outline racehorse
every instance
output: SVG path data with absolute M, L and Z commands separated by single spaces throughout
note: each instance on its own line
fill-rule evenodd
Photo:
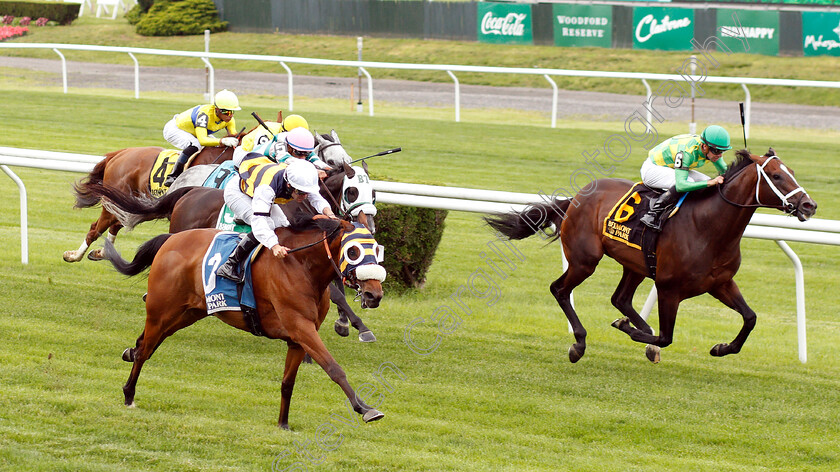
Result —
M 723 356 L 739 352 L 755 324 L 757 316 L 745 301 L 733 279 L 740 265 L 740 240 L 756 208 L 765 207 L 779 209 L 804 221 L 815 213 L 817 205 L 797 182 L 793 173 L 771 149 L 763 156 L 752 155 L 746 150 L 740 150 L 719 186 L 691 192 L 677 213 L 670 219 L 661 232 L 656 249 L 655 284 L 658 293 L 659 335 L 654 335 L 652 329 L 632 307 L 633 296 L 641 281 L 651 276 L 641 251 L 601 234 L 605 219 L 621 197 L 629 193 L 633 182 L 617 179 L 600 179 L 585 187 L 572 199 L 530 205 L 521 212 L 485 218 L 489 225 L 511 239 L 523 239 L 553 225 L 558 229 L 549 242 L 560 239 L 569 264 L 567 271 L 550 285 L 550 290 L 571 324 L 576 342 L 569 349 L 570 362 L 576 362 L 585 354 L 586 332 L 570 300 L 571 291 L 592 274 L 605 253 L 623 266 L 623 275 L 611 299 L 612 303 L 624 316 L 611 324 L 635 341 L 650 344 L 645 354 L 653 362 L 659 362 L 659 348 L 671 345 L 678 307 L 681 301 L 707 292 L 743 316 L 743 326 L 732 342 L 716 344 L 710 351 L 711 356 Z
M 215 228 L 224 204 L 224 190 L 202 187 L 189 187 L 172 190 L 158 200 L 136 195 L 131 195 L 103 185 L 88 185 L 89 193 L 103 199 L 103 205 L 129 230 L 142 222 L 166 217 L 170 219 L 169 233 L 174 233 L 197 228 Z M 354 220 L 365 225 L 371 233 L 375 233 L 374 210 L 375 193 L 370 185 L 364 161 L 364 169 L 343 164 L 340 168 L 332 170 L 324 182 L 326 189 L 322 188 L 322 196 L 330 203 L 336 215 L 350 214 Z M 359 331 L 358 339 L 363 342 L 373 342 L 377 339 L 374 334 L 354 312 L 347 302 L 341 280 L 330 286 L 331 300 L 336 304 L 339 314 L 333 329 L 341 336 L 348 337 L 350 324 Z M 290 202 L 281 206 L 291 219 L 301 204 Z
M 340 140 L 335 130 L 331 130 L 331 134 L 322 134 L 314 133 L 316 144 L 314 152 L 325 163 L 334 168 L 340 168 L 345 163 L 350 164 L 352 159 L 341 144 Z M 180 188 L 192 186 L 204 186 L 207 179 L 218 166 L 212 164 L 201 166 L 193 166 L 185 170 L 173 184 L 168 191 L 174 191 Z M 363 163 L 366 166 L 365 160 Z
M 325 290 L 339 270 L 335 264 L 345 251 L 352 257 L 354 239 L 348 240 L 347 248 L 343 247 L 342 236 L 355 228 L 351 223 L 340 220 L 307 217 L 297 219 L 291 228 L 280 228 L 275 231 L 282 245 L 301 250 L 280 260 L 267 251 L 261 251 L 253 262 L 251 271 L 257 312 L 263 333 L 270 339 L 281 339 L 289 343 L 281 387 L 281 405 L 278 424 L 282 429 L 289 429 L 288 420 L 290 402 L 297 372 L 305 353 L 311 356 L 343 390 L 353 408 L 367 423 L 385 416 L 359 399 L 348 382 L 344 372 L 325 347 L 317 332 L 330 306 Z M 145 328 L 137 340 L 136 347 L 124 350 L 123 360 L 134 363 L 124 388 L 125 405 L 134 406 L 135 389 L 141 369 L 157 348 L 168 336 L 208 316 L 202 271 L 204 255 L 218 231 L 211 229 L 198 229 L 176 234 L 163 234 L 148 241 L 139 248 L 132 262 L 123 260 L 109 240 L 105 244 L 104 256 L 123 275 L 137 275 L 149 267 Z M 371 278 L 357 281 L 362 299 L 370 306 L 377 307 L 383 295 L 380 278 Z M 224 310 L 212 314 L 235 328 L 251 331 L 241 311 Z M 362 279 L 364 274 L 351 264 L 350 277 Z M 221 261 L 216 257 L 214 266 L 209 270 L 214 271 Z
M 76 195 L 76 208 L 88 208 L 100 203 L 100 198 L 89 191 L 91 185 L 104 184 L 124 192 L 150 195 L 149 187 L 152 169 L 163 147 L 144 147 L 128 148 L 106 154 L 104 159 L 97 163 L 88 176 L 74 186 Z M 77 262 L 82 259 L 90 245 L 95 241 L 108 229 L 108 239 L 113 242 L 122 226 L 114 215 L 103 207 L 99 217 L 91 226 L 78 250 L 68 250 L 63 253 L 63 259 L 68 262 Z M 188 165 L 193 166 L 216 163 L 231 159 L 233 155 L 233 148 L 222 146 L 220 147 L 205 147 L 194 156 Z M 101 260 L 101 250 L 91 251 L 87 258 L 92 260 Z

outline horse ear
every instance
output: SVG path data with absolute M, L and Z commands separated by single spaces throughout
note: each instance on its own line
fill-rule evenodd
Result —
M 279 110 L 277 116 L 277 121 L 278 123 L 282 123 L 282 110 Z
M 342 166 L 344 170 L 346 177 L 351 179 L 355 177 L 355 171 L 350 165 L 346 163 L 342 163 Z
M 313 130 L 312 133 L 314 136 L 315 141 L 318 143 L 322 143 L 322 139 L 321 135 L 316 132 L 318 131 Z
M 768 151 L 766 154 L 766 156 L 776 156 L 775 150 L 771 147 L 769 147 Z
M 335 143 L 340 143 L 340 141 L 336 132 L 334 129 L 332 129 L 330 134 L 334 140 Z
M 369 176 L 368 165 L 366 160 L 365 160 L 362 161 L 362 166 L 366 174 L 367 173 Z

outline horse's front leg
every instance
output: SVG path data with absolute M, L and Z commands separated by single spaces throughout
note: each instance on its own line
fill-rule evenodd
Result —
M 111 225 L 106 236 L 107 240 L 109 240 L 112 244 L 114 243 L 118 233 L 123 226 L 122 224 L 118 223 Z M 95 250 L 88 253 L 88 259 L 92 261 L 98 261 L 103 260 L 103 247 Z
M 622 277 L 611 299 L 612 304 L 626 317 L 614 321 L 611 325 L 616 328 L 626 333 L 632 337 L 635 332 L 654 334 L 653 330 L 648 324 L 638 313 L 633 307 L 632 303 L 634 295 L 638 287 L 645 277 L 625 268 Z M 646 348 L 646 356 L 651 362 L 657 363 L 661 360 L 660 347 L 649 344 Z
M 335 280 L 330 286 L 330 296 L 331 300 L 336 306 L 339 313 L 339 317 L 335 323 L 335 331 L 341 336 L 345 337 L 349 335 L 349 324 L 358 330 L 360 342 L 376 342 L 376 337 L 372 332 L 353 311 L 346 300 L 343 286 L 340 280 Z
M 709 291 L 710 294 L 719 300 L 724 304 L 741 314 L 743 318 L 743 326 L 733 341 L 730 344 L 722 343 L 714 345 L 709 354 L 719 357 L 740 352 L 740 351 L 756 323 L 756 314 L 746 303 L 741 293 L 734 280 L 730 279 L 729 281 L 722 284 Z

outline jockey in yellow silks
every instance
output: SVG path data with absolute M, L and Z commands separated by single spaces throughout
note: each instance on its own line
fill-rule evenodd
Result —
M 237 139 L 231 135 L 236 135 L 236 124 L 233 115 L 234 111 L 241 110 L 237 97 L 233 92 L 226 90 L 216 93 L 213 104 L 198 105 L 174 116 L 165 126 L 163 130 L 164 139 L 182 151 L 172 172 L 164 182 L 164 186 L 170 186 L 182 172 L 189 157 L 204 147 L 222 145 L 234 147 L 239 144 Z M 210 135 L 225 128 L 230 136 L 219 139 Z

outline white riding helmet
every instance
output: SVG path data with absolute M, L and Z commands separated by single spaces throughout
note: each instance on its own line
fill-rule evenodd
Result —
M 313 135 L 306 129 L 302 127 L 297 127 L 286 133 L 285 140 L 286 144 L 299 151 L 310 152 L 314 150 L 315 144 Z
M 319 193 L 318 179 L 318 171 L 312 163 L 302 159 L 291 159 L 285 170 L 284 174 L 287 181 L 293 188 L 305 193 Z
M 218 108 L 224 110 L 241 110 L 237 96 L 232 92 L 226 89 L 217 92 L 214 99 L 214 105 Z

